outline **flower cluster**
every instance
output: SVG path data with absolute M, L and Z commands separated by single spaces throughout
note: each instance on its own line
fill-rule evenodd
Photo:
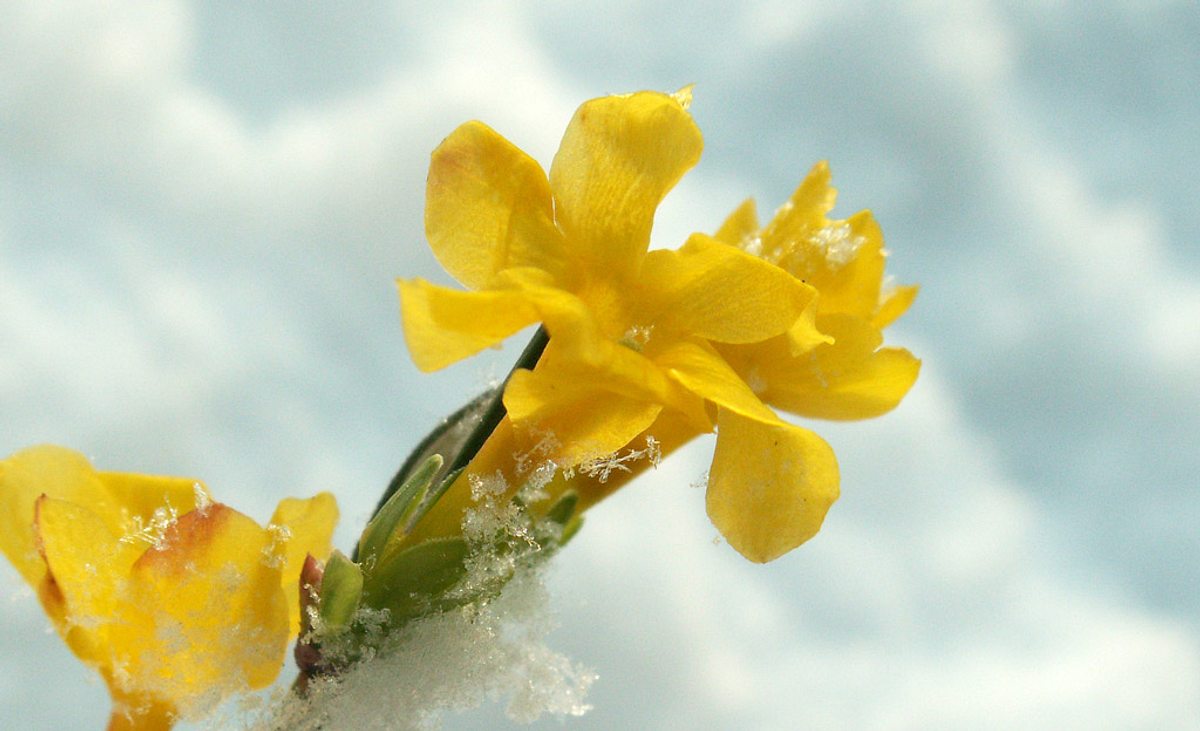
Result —
M 551 338 L 535 368 L 513 373 L 502 396 L 508 415 L 468 471 L 515 470 L 513 455 L 537 454 L 567 471 L 651 440 L 669 450 L 697 435 L 717 431 L 717 442 L 706 491 L 709 516 L 730 544 L 749 559 L 765 563 L 814 536 L 840 488 L 837 464 L 831 448 L 814 432 L 782 420 L 770 405 L 801 415 L 845 419 L 878 415 L 895 405 L 916 379 L 919 362 L 904 350 L 879 349 L 881 328 L 904 311 L 916 291 L 910 287 L 884 294 L 882 237 L 868 212 L 844 221 L 827 221 L 834 197 L 825 165 L 818 166 L 768 225 L 759 230 L 752 203 L 742 205 L 714 236 L 696 233 L 677 249 L 648 249 L 655 210 L 665 195 L 699 159 L 703 140 L 689 112 L 690 89 L 673 94 L 646 92 L 595 99 L 582 105 L 570 123 L 548 174 L 531 158 L 480 121 L 459 126 L 433 153 L 427 188 L 426 232 L 442 266 L 471 291 L 437 286 L 419 279 L 399 281 L 405 333 L 414 360 L 422 370 L 435 370 L 486 348 L 533 323 L 542 323 Z M 450 490 L 442 519 L 432 515 L 425 536 L 450 530 L 463 505 Z M 584 507 L 613 490 L 600 480 L 574 479 Z
M 228 695 L 268 685 L 279 675 L 288 641 L 299 631 L 299 574 L 306 555 L 328 556 L 337 510 L 333 496 L 324 493 L 307 500 L 286 499 L 280 503 L 267 528 L 211 498 L 202 483 L 189 479 L 95 471 L 83 455 L 60 447 L 43 446 L 21 451 L 0 462 L 0 548 L 32 588 L 61 636 L 79 658 L 97 669 L 107 684 L 114 703 L 109 729 L 166 729 L 178 718 L 198 716 Z

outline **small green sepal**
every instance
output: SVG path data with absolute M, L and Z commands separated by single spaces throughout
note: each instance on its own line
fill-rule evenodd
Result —
M 557 543 L 560 548 L 568 543 L 581 529 L 584 522 L 584 515 L 581 513 L 575 515 L 563 525 L 562 531 Z
M 565 527 L 575 513 L 575 510 L 579 500 L 579 494 L 574 490 L 569 489 L 564 491 L 551 507 L 546 512 L 544 519 L 551 521 Z
M 334 550 L 326 562 L 320 591 L 319 615 L 325 631 L 336 633 L 348 627 L 352 621 L 359 605 L 363 590 L 364 577 L 360 567 L 339 551 Z

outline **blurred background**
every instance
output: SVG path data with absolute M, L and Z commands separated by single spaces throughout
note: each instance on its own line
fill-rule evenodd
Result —
M 589 514 L 589 523 L 549 574 L 560 625 L 550 644 L 600 674 L 590 696 L 596 710 L 564 728 L 727 729 L 1200 728 L 1200 247 L 1200 101 L 1200 10 L 1194 2 L 802 2 L 580 3 L 230 2 L 0 1 L 0 454 L 43 441 L 73 446 L 103 469 L 198 476 L 221 498 L 264 522 L 279 497 L 334 490 L 343 508 L 338 544 L 348 550 L 391 473 L 425 431 L 507 369 L 522 341 L 429 376 L 414 370 L 402 341 L 393 278 L 421 276 L 448 283 L 422 239 L 423 190 L 429 152 L 461 121 L 483 119 L 547 166 L 575 106 L 594 95 L 696 84 L 693 113 L 707 139 L 704 157 L 661 208 L 653 240 L 674 247 L 692 230 L 710 231 L 749 194 L 769 214 L 819 159 L 829 159 L 841 194 L 837 217 L 870 207 L 883 227 L 897 281 L 923 285 L 915 307 L 887 335 L 925 360 L 919 384 L 897 411 L 873 422 L 815 425 L 839 453 L 844 492 L 817 539 L 767 567 L 749 564 L 718 540 L 704 513 L 701 483 L 713 442 L 703 439 Z M 70 656 L 10 566 L 0 571 L 0 706 L 11 729 L 99 728 L 109 712 L 104 686 Z M 446 717 L 449 729 L 506 728 L 502 704 Z

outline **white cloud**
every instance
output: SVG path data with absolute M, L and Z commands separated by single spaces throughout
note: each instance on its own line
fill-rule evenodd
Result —
M 1029 212 L 1031 223 L 1038 229 L 1033 240 L 1049 244 L 1044 249 L 1026 248 L 1025 252 L 1038 258 L 1043 266 L 1056 272 L 1055 285 L 1068 295 L 1073 310 L 1107 321 L 1108 335 L 1106 345 L 1118 345 L 1129 360 L 1167 375 L 1190 365 L 1192 375 L 1200 360 L 1200 331 L 1193 316 L 1200 312 L 1200 286 L 1172 263 L 1162 223 L 1151 202 L 1136 193 L 1112 206 L 1088 190 L 1080 173 L 1054 155 L 1053 151 L 1035 149 L 1013 161 L 1007 172 L 1017 206 Z M 1200 391 L 1193 390 L 1193 396 L 1200 399 Z

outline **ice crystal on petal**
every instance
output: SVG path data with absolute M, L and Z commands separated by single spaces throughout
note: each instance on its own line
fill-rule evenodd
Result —
M 895 276 L 891 274 L 886 274 L 881 283 L 878 301 L 879 305 L 881 305 L 893 296 L 899 288 L 896 282 Z
M 835 270 L 842 268 L 852 261 L 865 241 L 864 236 L 853 236 L 849 224 L 842 222 L 837 222 L 820 228 L 811 235 L 810 242 L 824 253 L 825 261 L 830 269 Z
M 201 483 L 197 482 L 193 484 L 194 504 L 196 510 L 203 514 L 212 506 L 213 502 L 210 496 Z
M 154 550 L 163 550 L 165 546 L 166 531 L 178 520 L 179 513 L 168 501 L 165 506 L 156 508 L 148 520 L 139 515 L 134 515 L 129 518 L 129 527 L 126 533 L 119 539 L 121 543 L 142 543 Z
M 822 388 L 829 388 L 829 382 L 828 377 L 815 353 L 809 353 L 807 356 L 807 364 L 811 372 L 820 384 Z
M 530 472 L 525 483 L 518 492 L 518 497 L 527 505 L 547 499 L 549 495 L 545 488 L 553 479 L 558 470 L 557 465 L 553 462 L 544 462 Z
M 527 452 L 513 454 L 514 466 L 516 474 L 523 475 L 548 466 L 551 470 L 555 469 L 554 463 L 547 458 L 557 450 L 562 445 L 555 435 L 549 431 L 532 430 L 537 440 Z
M 263 547 L 262 552 L 264 559 L 264 565 L 270 568 L 282 568 L 286 562 L 285 548 L 292 535 L 289 527 L 273 524 L 269 524 L 266 529 L 271 539 L 271 543 Z
M 522 540 L 532 547 L 540 548 L 532 536 L 530 524 L 520 504 L 515 501 L 503 499 L 509 487 L 499 472 L 486 477 L 469 475 L 472 497 L 477 506 L 465 510 L 463 522 L 463 536 L 470 545 L 482 548 L 489 543 L 505 536 Z M 491 550 L 478 550 L 476 554 L 493 554 Z
M 652 436 L 646 436 L 646 447 L 642 449 L 631 449 L 623 453 L 618 452 L 608 456 L 589 461 L 579 467 L 579 472 L 602 483 L 607 481 L 613 473 L 618 471 L 627 473 L 632 472 L 626 463 L 648 458 L 652 466 L 657 467 L 661 459 L 661 444 Z
M 654 327 L 653 325 L 632 325 L 624 334 L 620 342 L 623 345 L 641 353 L 649 341 Z
M 759 234 L 745 236 L 740 243 L 740 248 L 747 253 L 753 256 L 762 257 L 764 252 L 763 243 L 763 239 Z

